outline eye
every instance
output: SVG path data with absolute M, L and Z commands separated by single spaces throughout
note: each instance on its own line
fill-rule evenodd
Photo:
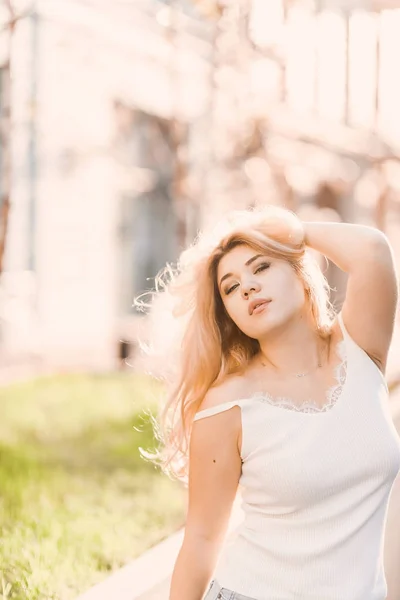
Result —
M 259 265 L 255 271 L 255 274 L 264 270 L 268 268 L 269 268 L 271 263 L 263 263 Z
M 228 295 L 239 285 L 237 284 L 234 285 L 229 288 L 225 290 L 225 294 Z
M 262 263 L 255 269 L 254 274 L 256 274 L 265 270 L 269 268 L 271 264 L 272 263 L 264 262 L 266 263 Z M 238 287 L 238 284 L 235 284 L 225 290 L 224 291 L 225 295 L 228 295 Z

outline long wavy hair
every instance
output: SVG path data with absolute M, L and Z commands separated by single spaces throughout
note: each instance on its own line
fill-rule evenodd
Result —
M 305 246 L 302 234 L 302 225 L 294 213 L 282 208 L 270 206 L 264 208 L 230 212 L 214 226 L 202 231 L 188 248 L 182 252 L 175 268 L 168 264 L 157 276 L 155 291 L 151 292 L 151 301 L 146 303 L 141 295 L 134 302 L 141 310 L 147 310 L 147 341 L 140 340 L 142 349 L 151 361 L 151 373 L 164 381 L 165 385 L 158 415 L 150 417 L 159 446 L 153 454 L 140 448 L 141 455 L 146 459 L 159 465 L 170 478 L 188 484 L 188 462 L 190 435 L 194 417 L 209 389 L 230 374 L 242 372 L 260 349 L 258 341 L 247 336 L 239 329 L 226 312 L 218 289 L 216 273 L 221 258 L 238 245 L 246 245 L 258 252 L 275 258 L 287 260 L 303 283 L 316 331 L 324 339 L 330 335 L 334 311 L 329 299 L 330 288 L 315 258 Z

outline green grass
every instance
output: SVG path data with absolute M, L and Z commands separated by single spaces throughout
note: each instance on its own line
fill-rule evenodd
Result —
M 171 481 L 151 464 L 140 458 L 137 447 L 152 448 L 154 442 L 149 421 L 143 411 L 155 407 L 156 385 L 144 377 L 124 373 L 112 375 L 83 375 L 50 377 L 0 389 L 0 600 L 70 600 L 183 525 L 186 497 L 183 487 Z

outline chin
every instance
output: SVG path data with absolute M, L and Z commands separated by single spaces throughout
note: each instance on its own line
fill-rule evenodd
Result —
M 248 336 L 254 339 L 258 340 L 266 336 L 274 329 L 280 324 L 274 320 L 268 319 L 264 319 L 258 323 L 256 329 L 254 326 L 250 329 L 244 331 Z
M 271 316 L 261 319 L 257 325 L 257 329 L 252 328 L 252 334 L 246 334 L 257 339 L 265 338 L 268 335 L 275 330 L 279 329 L 283 329 L 290 324 L 291 320 L 293 319 L 293 315 L 287 316 L 279 316 L 277 315 Z

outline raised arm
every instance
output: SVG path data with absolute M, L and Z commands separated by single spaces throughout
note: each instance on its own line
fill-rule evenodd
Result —
M 345 300 L 342 309 L 343 321 L 351 336 L 360 347 L 376 362 L 384 373 L 393 332 L 398 298 L 398 279 L 392 250 L 387 238 L 380 230 L 368 226 L 357 224 L 322 222 L 303 222 L 305 237 L 305 244 L 323 254 L 341 269 L 348 274 L 348 280 Z

